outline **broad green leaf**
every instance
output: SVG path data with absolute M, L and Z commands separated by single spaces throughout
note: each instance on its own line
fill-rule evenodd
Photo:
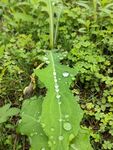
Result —
M 19 113 L 19 109 L 17 108 L 10 108 L 11 105 L 9 104 L 7 104 L 2 107 L 0 107 L 0 123 L 5 123 L 3 122 L 7 121 L 8 118 L 15 115 Z
M 31 148 L 33 150 L 41 150 L 42 148 L 46 148 L 44 149 L 48 150 L 48 142 L 47 144 L 48 139 L 44 132 L 43 131 L 43 130 L 40 124 L 40 118 L 42 103 L 42 99 L 38 99 L 37 97 L 33 97 L 33 98 L 25 100 L 22 106 L 21 112 L 20 117 L 21 115 L 21 120 L 19 121 L 18 130 L 22 134 L 26 135 L 28 136 L 30 140 Z
M 44 83 L 47 89 L 47 93 L 43 103 L 42 106 L 41 122 L 44 130 L 49 139 L 49 145 L 51 149 L 52 150 L 68 150 L 69 148 L 70 141 L 76 137 L 79 131 L 80 127 L 80 122 L 82 118 L 83 114 L 83 113 L 78 104 L 76 100 L 69 89 L 70 84 L 72 81 L 72 77 L 76 74 L 76 70 L 60 64 L 59 62 L 59 58 L 61 57 L 58 53 L 52 52 L 48 52 L 47 57 L 48 61 L 47 62 L 49 63 L 47 67 L 43 69 L 39 70 L 35 70 L 35 74 L 39 77 L 40 81 Z

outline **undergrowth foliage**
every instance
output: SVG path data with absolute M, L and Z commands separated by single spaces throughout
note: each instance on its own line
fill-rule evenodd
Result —
M 0 107 L 1 105 L 0 112 L 1 119 L 0 128 L 0 149 L 15 150 L 29 149 L 29 141 L 31 149 L 34 149 L 39 146 L 40 148 L 44 149 L 43 145 L 48 149 L 60 145 L 70 149 L 84 149 L 87 144 L 90 148 L 90 142 L 94 150 L 113 150 L 113 0 L 83 0 L 70 1 L 64 0 L 15 0 L 0 0 Z M 30 77 L 33 77 L 36 82 L 30 87 L 34 87 L 32 93 L 32 98 L 25 100 L 23 94 L 26 88 L 28 89 L 29 85 L 33 84 Z M 59 49 L 59 53 L 52 52 L 48 52 L 46 63 L 44 62 L 42 57 L 48 49 L 52 49 L 54 48 Z M 59 108 L 57 99 L 55 95 L 56 91 L 62 102 Z M 58 82 L 59 87 L 55 92 L 54 84 L 54 80 Z M 66 111 L 72 119 L 66 120 L 65 115 Z M 75 109 L 76 109 L 83 114 L 75 116 Z M 56 79 L 54 79 L 53 69 L 54 67 L 56 72 Z M 63 128 L 67 126 L 71 128 L 68 132 Z M 20 120 L 18 129 L 21 133 L 21 134 L 16 131 L 18 124 L 18 120 Z M 53 56 L 54 66 L 52 64 L 50 54 Z M 73 115 L 70 109 L 67 102 L 72 108 Z M 59 116 L 61 116 L 61 122 L 58 122 Z M 51 97 L 51 102 L 49 105 L 49 97 Z M 38 67 L 41 65 L 42 67 L 39 71 Z M 50 128 L 57 132 L 51 132 Z M 60 56 L 61 62 L 56 55 Z M 68 94 L 71 98 L 67 100 Z M 66 97 L 66 103 L 64 103 L 64 98 Z M 63 50 L 68 53 L 63 54 Z M 37 95 L 42 95 L 42 97 L 37 97 Z M 59 110 L 61 110 L 61 115 L 59 115 Z M 19 113 L 19 109 L 21 109 L 20 116 Z M 69 123 L 64 125 L 65 121 Z M 52 140 L 51 135 L 55 138 Z M 67 139 L 67 143 L 63 141 Z M 59 75 L 62 80 L 59 80 Z M 82 129 L 87 127 L 87 130 Z M 70 70 L 66 70 L 67 67 Z M 67 84 L 64 82 L 70 82 Z M 57 113 L 55 114 L 55 108 Z M 52 125 L 56 125 L 53 128 Z M 81 134 L 77 134 L 78 131 Z M 69 71 L 74 70 L 74 72 Z M 47 70 L 48 78 L 46 72 Z M 63 72 L 65 77 L 63 77 Z M 49 124 L 47 121 L 48 118 Z

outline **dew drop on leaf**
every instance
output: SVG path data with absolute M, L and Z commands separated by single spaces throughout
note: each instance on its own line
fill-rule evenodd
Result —
M 43 148 L 40 149 L 42 150 L 46 150 L 44 146 Z
M 54 131 L 56 129 L 52 128 L 51 127 L 51 131 Z
M 46 124 L 42 123 L 42 127 L 45 127 L 45 125 Z
M 53 75 L 56 76 L 56 72 L 54 70 Z
M 60 117 L 59 122 L 62 122 L 62 119 Z
M 54 80 L 57 79 L 55 75 L 54 77 Z
M 72 77 L 72 80 L 75 80 L 75 77 Z
M 59 101 L 58 104 L 61 105 L 61 101 Z
M 61 96 L 60 95 L 56 95 L 56 98 L 59 99 L 60 99 Z
M 64 72 L 62 75 L 64 76 L 62 77 L 68 77 L 69 75 L 69 73 L 68 72 Z
M 58 94 L 59 90 L 59 89 L 55 89 L 55 90 Z
M 67 131 L 70 131 L 72 129 L 72 125 L 68 122 L 66 122 L 63 124 L 63 128 Z
M 55 84 L 55 89 L 58 89 L 59 88 L 58 84 Z
M 61 142 L 64 138 L 63 136 L 59 136 L 58 138 Z
M 30 134 L 31 138 L 34 134 L 32 133 Z
M 55 83 L 57 83 L 57 79 L 54 79 Z
M 53 7 L 55 4 L 55 2 L 52 2 Z
M 69 118 L 69 115 L 67 114 L 66 113 L 65 118 Z

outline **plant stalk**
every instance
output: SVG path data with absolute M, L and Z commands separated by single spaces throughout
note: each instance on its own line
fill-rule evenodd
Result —
M 50 49 L 53 49 L 54 47 L 54 27 L 53 14 L 54 16 L 53 11 L 52 4 L 51 0 L 48 0 L 48 6 L 49 12 L 50 26 Z

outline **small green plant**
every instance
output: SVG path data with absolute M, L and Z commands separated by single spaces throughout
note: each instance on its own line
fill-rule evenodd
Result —
M 104 149 L 107 150 L 105 149 L 111 150 L 113 147 L 113 143 L 112 143 L 109 141 L 104 141 L 103 146 Z
M 19 109 L 17 108 L 10 108 L 11 105 L 9 104 L 7 104 L 1 107 L 0 108 L 0 124 L 6 122 L 10 116 L 11 117 L 17 115 L 19 113 Z
M 48 19 L 49 24 L 49 28 L 50 40 L 50 48 L 52 49 L 54 48 L 54 44 L 56 44 L 56 40 L 57 36 L 58 28 L 60 16 L 63 8 L 63 4 L 61 0 L 56 0 L 58 1 L 54 0 L 40 0 L 39 2 L 43 3 L 46 5 L 42 6 L 42 11 L 48 12 L 47 13 L 49 17 L 49 21 Z
M 0 3 L 0 79 L 0 105 L 4 108 L 3 104 L 11 103 L 11 106 L 15 105 L 20 108 L 22 103 L 21 118 L 19 125 L 19 131 L 22 135 L 16 133 L 15 128 L 16 128 L 19 116 L 12 117 L 9 113 L 14 108 L 10 107 L 3 113 L 5 118 L 1 117 L 3 123 L 0 124 L 0 148 L 3 149 L 14 150 L 29 149 L 29 144 L 27 143 L 27 137 L 29 138 L 31 149 L 35 150 L 46 147 L 46 149 L 50 149 L 55 148 L 56 145 L 60 147 L 60 145 L 71 150 L 79 149 L 82 150 L 90 148 L 90 140 L 94 150 L 100 150 L 113 149 L 113 78 L 113 0 L 78 0 L 74 1 L 60 0 L 31 0 L 27 1 L 17 0 L 1 0 Z M 34 72 L 36 79 L 36 87 L 33 91 L 33 97 L 24 101 L 25 96 L 22 96 L 23 91 L 30 82 L 30 76 L 33 72 L 33 69 L 37 68 L 42 61 L 43 49 L 52 49 L 54 48 L 59 49 L 60 53 L 50 52 L 45 59 L 49 58 L 43 66 L 41 70 L 37 69 Z M 55 91 L 53 83 L 53 66 L 49 55 L 53 56 L 54 64 L 57 73 L 56 74 L 62 103 L 59 108 L 57 99 L 55 96 Z M 82 112 L 76 100 L 84 111 L 84 116 L 82 120 L 81 119 L 83 115 L 75 115 L 75 112 L 78 107 L 78 112 Z M 67 78 L 60 74 L 64 72 L 63 67 L 68 68 L 69 75 Z M 74 113 L 70 115 L 69 122 L 65 118 L 65 112 Z M 61 111 L 61 118 L 62 122 L 58 123 L 59 113 L 58 107 Z M 69 132 L 65 130 L 66 126 L 70 127 L 70 124 L 72 128 Z M 45 84 L 44 90 L 42 88 L 39 79 Z M 81 129 L 82 125 L 90 129 L 89 130 Z M 68 105 L 73 105 L 72 110 L 69 111 Z M 62 126 L 61 130 L 62 136 L 58 130 L 60 125 Z M 62 50 L 67 51 L 67 55 L 63 54 Z M 43 95 L 42 98 L 34 96 L 35 95 Z M 74 70 L 72 78 L 70 71 Z M 78 128 L 74 125 L 77 121 Z M 65 81 L 69 81 L 69 83 L 65 85 Z M 76 136 L 75 131 L 80 133 Z M 66 122 L 71 123 L 69 124 L 63 124 Z M 61 54 L 60 58 L 56 57 Z M 66 67 L 65 65 L 69 66 L 72 68 Z M 68 97 L 70 93 L 72 97 Z M 55 132 L 51 132 L 52 128 Z M 74 100 L 74 104 L 73 104 L 72 99 Z M 66 142 L 63 141 L 67 138 Z M 56 127 L 52 127 L 53 124 Z M 59 80 L 60 77 L 62 81 Z

